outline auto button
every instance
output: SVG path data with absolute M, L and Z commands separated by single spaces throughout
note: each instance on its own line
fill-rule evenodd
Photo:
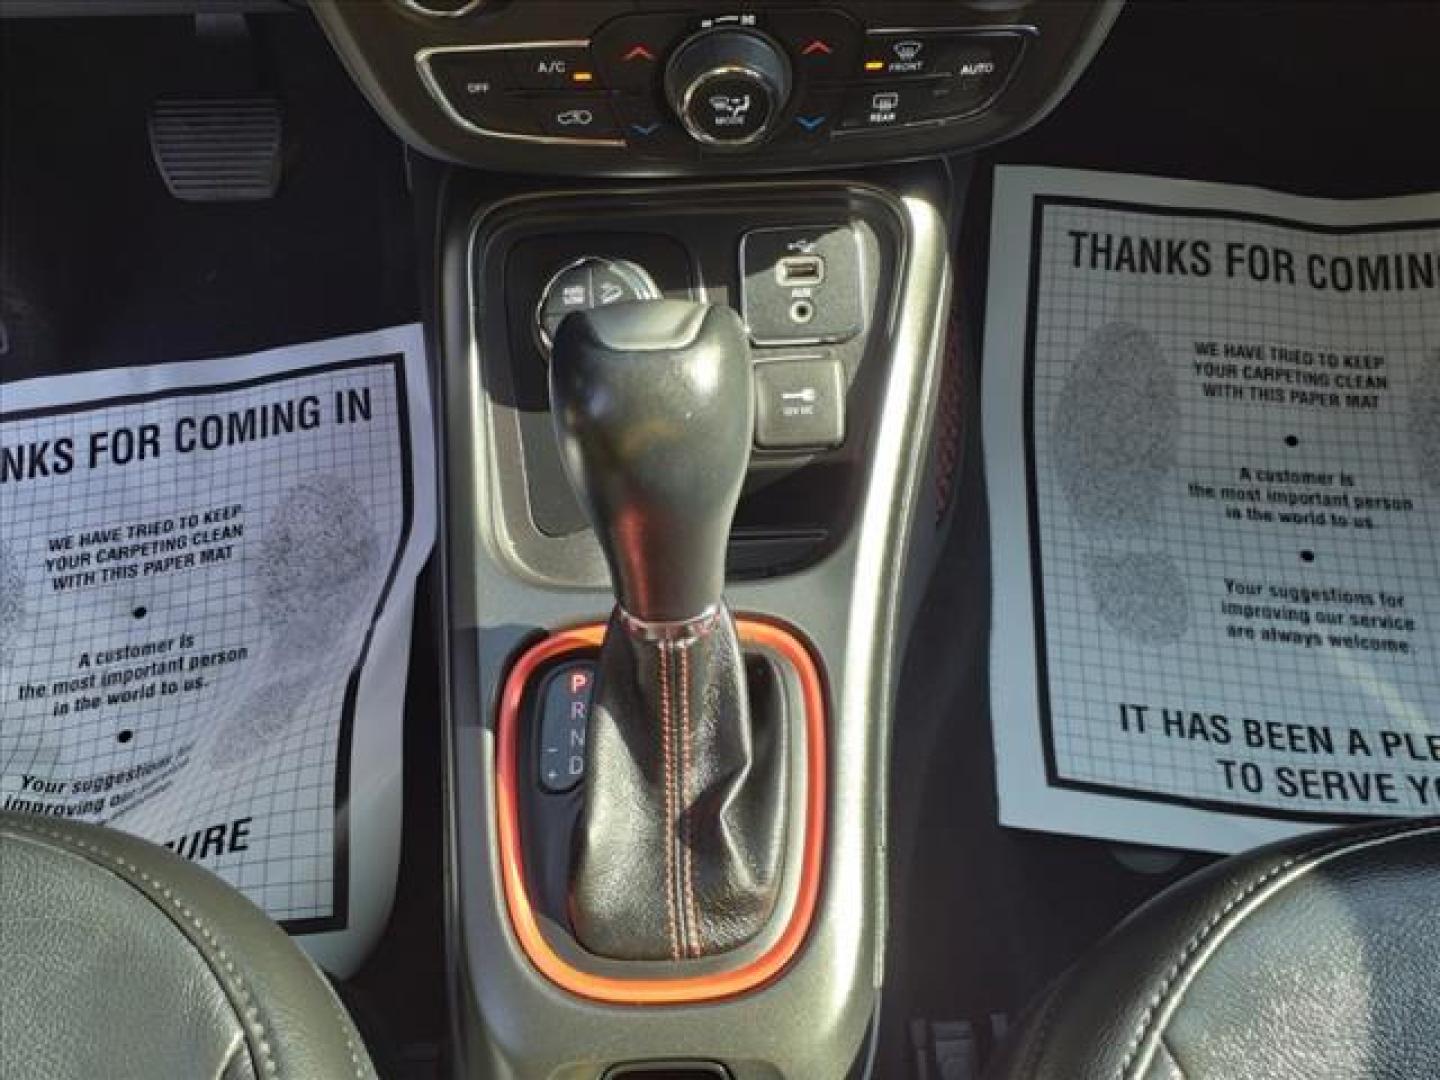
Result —
M 1016 67 L 1024 45 L 1024 38 L 1018 34 L 969 35 L 947 41 L 942 57 L 943 75 L 931 84 L 929 98 L 920 106 L 919 119 L 944 119 L 968 114 L 988 106 L 1005 86 Z

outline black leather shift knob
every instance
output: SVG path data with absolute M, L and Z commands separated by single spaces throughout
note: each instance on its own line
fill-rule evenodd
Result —
M 553 416 L 567 471 L 588 512 L 608 561 L 620 607 L 631 616 L 651 624 L 693 619 L 719 604 L 723 587 L 726 544 L 748 463 L 753 430 L 753 377 L 744 325 L 729 307 L 668 300 L 621 304 L 569 316 L 558 329 L 552 355 L 550 379 Z

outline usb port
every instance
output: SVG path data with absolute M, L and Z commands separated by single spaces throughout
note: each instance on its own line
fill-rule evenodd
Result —
M 776 265 L 776 277 L 780 287 L 811 287 L 820 285 L 825 280 L 825 260 L 819 255 L 795 255 L 781 258 Z

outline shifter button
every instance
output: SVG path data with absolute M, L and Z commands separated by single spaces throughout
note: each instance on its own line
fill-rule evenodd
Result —
M 537 765 L 539 786 L 544 792 L 554 794 L 570 791 L 583 779 L 585 770 L 585 750 L 591 695 L 595 679 L 596 664 L 591 661 L 577 661 L 558 668 L 547 678 L 540 692 L 540 736 Z
M 625 301 L 648 301 L 662 298 L 659 288 L 644 268 L 627 260 L 589 256 L 575 261 L 556 273 L 545 288 L 536 313 L 537 339 L 543 353 L 548 354 L 560 324 L 571 313 L 606 307 Z
M 596 264 L 592 270 L 591 282 L 592 288 L 592 307 L 607 307 L 621 302 L 653 300 L 659 298 L 653 284 L 647 280 L 637 280 L 635 275 L 626 265 L 611 262 Z
M 590 260 L 583 260 L 567 267 L 555 275 L 547 287 L 543 300 L 543 313 L 548 316 L 556 316 L 560 319 L 574 311 L 588 310 L 593 307 L 592 268 Z
M 763 449 L 826 449 L 839 446 L 845 439 L 845 379 L 841 362 L 833 358 L 780 360 L 758 363 L 755 368 L 756 400 L 756 445 Z

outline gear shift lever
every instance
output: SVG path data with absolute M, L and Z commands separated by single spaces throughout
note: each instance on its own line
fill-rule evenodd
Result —
M 748 463 L 753 425 L 753 381 L 744 326 L 730 308 L 673 301 L 621 304 L 563 323 L 554 348 L 550 398 L 569 476 L 585 504 L 608 561 L 621 610 L 642 623 L 676 623 L 704 616 L 721 602 L 728 535 Z
M 726 543 L 747 467 L 753 426 L 753 378 L 744 325 L 730 308 L 671 301 L 620 304 L 568 317 L 558 330 L 552 357 L 551 394 L 555 424 L 570 478 L 590 517 L 610 567 L 618 603 L 604 642 L 590 715 L 584 806 L 576 836 L 570 891 L 571 922 L 578 941 L 593 953 L 619 959 L 683 960 L 725 951 L 755 936 L 774 908 L 785 829 L 785 724 L 751 714 L 744 664 L 733 621 L 722 601 Z

